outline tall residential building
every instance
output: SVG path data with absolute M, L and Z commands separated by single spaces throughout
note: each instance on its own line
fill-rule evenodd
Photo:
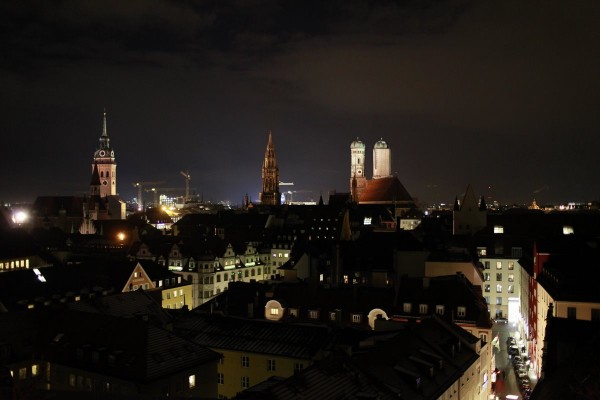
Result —
M 269 130 L 269 136 L 262 168 L 262 191 L 260 194 L 260 203 L 268 205 L 277 205 L 281 204 L 281 194 L 279 190 L 279 171 L 275 154 L 275 150 L 272 138 L 272 132 Z
M 99 148 L 94 152 L 92 167 L 92 185 L 94 185 L 96 172 L 98 176 L 100 183 L 98 193 L 92 193 L 94 194 L 98 194 L 102 197 L 117 194 L 116 187 L 116 166 L 114 150 L 110 146 L 110 140 L 107 134 L 107 122 L 106 111 L 104 111 L 103 120 L 103 126 L 102 133 L 99 139 Z

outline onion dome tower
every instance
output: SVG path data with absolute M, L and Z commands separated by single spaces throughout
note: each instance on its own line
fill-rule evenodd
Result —
M 385 178 L 391 176 L 391 163 L 390 150 L 386 142 L 382 139 L 375 143 L 373 151 L 373 179 Z
M 359 195 L 364 189 L 366 185 L 365 170 L 365 145 L 358 137 L 350 144 L 351 156 L 350 190 L 353 202 L 358 202 Z
M 99 195 L 103 197 L 117 194 L 116 187 L 116 166 L 114 150 L 110 146 L 110 139 L 107 134 L 107 114 L 104 110 L 103 119 L 103 126 L 102 133 L 99 139 L 99 147 L 94 153 L 92 167 L 92 180 L 96 180 L 94 176 L 97 172 L 100 182 Z

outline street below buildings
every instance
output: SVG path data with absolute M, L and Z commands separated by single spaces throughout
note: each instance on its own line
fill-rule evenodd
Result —
M 498 372 L 494 391 L 496 399 L 504 399 L 508 395 L 518 395 L 520 399 L 523 397 L 519 387 L 519 382 L 508 351 L 507 340 L 510 337 L 516 338 L 518 334 L 516 325 L 511 323 L 495 323 L 493 329 L 493 338 L 498 337 L 498 347 L 494 347 L 493 351 L 495 355 L 496 368 Z M 537 381 L 536 377 L 530 371 L 529 375 L 532 390 Z

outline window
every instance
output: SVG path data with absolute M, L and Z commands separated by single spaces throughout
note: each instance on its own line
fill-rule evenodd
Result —
M 245 389 L 249 388 L 250 384 L 250 382 L 249 377 L 245 376 L 242 376 L 241 379 L 241 385 L 243 389 Z
M 361 319 L 361 315 L 359 314 L 352 314 L 352 322 L 355 323 L 360 323 Z
M 485 293 L 486 292 L 490 292 L 490 284 L 486 284 L 484 288 Z
M 480 333 L 480 335 L 479 335 L 482 342 L 487 342 L 487 335 L 484 333 Z
M 217 383 L 220 385 L 224 385 L 224 374 L 222 373 L 217 373 Z
M 18 374 L 19 379 L 22 380 L 26 379 L 27 377 L 27 369 L 25 368 L 20 368 Z
M 196 376 L 194 375 L 190 375 L 188 378 L 188 384 L 190 389 L 191 389 L 195 388 L 196 384 Z
M 485 273 L 484 276 L 485 281 L 490 281 L 491 279 L 491 274 L 489 273 Z
M 419 310 L 420 314 L 427 314 L 428 309 L 428 305 L 426 304 L 420 304 L 419 306 Z
M 504 229 L 503 226 L 497 225 L 495 226 L 494 227 L 494 233 L 497 234 L 502 234 L 504 233 Z
M 502 286 L 501 284 L 497 284 L 496 288 L 496 292 L 498 293 L 502 293 Z
M 502 297 L 497 297 L 496 300 L 496 305 L 502 305 Z
M 241 366 L 244 368 L 249 368 L 249 356 L 242 356 L 241 359 Z
M 507 292 L 512 294 L 513 292 L 514 294 L 514 286 L 512 285 L 508 285 L 507 290 Z
M 466 307 L 462 306 L 458 306 L 460 307 L 457 307 L 457 315 L 458 317 L 462 317 L 466 316 Z
M 270 311 L 270 315 L 275 316 L 279 315 L 279 309 L 277 308 L 271 308 Z
M 514 282 L 514 275 L 513 273 L 509 273 L 508 276 L 508 282 Z
M 31 368 L 31 372 L 32 376 L 37 376 L 39 373 L 39 366 L 37 364 L 33 364 Z
M 336 319 L 336 313 L 334 312 L 330 312 L 329 314 L 329 318 L 331 321 L 335 321 Z
M 294 365 L 294 371 L 299 371 L 303 369 L 304 369 L 304 364 L 302 363 L 296 362 Z
M 514 263 L 515 262 L 512 261 L 508 262 L 508 270 L 514 270 Z
M 316 310 L 309 310 L 309 318 L 312 319 L 318 319 L 319 317 L 319 312 Z
M 444 315 L 444 305 L 436 305 L 436 314 L 440 315 Z
M 574 228 L 571 226 L 563 226 L 563 234 L 565 235 L 569 235 L 574 234 Z
M 484 299 L 485 297 L 486 304 L 490 305 L 488 304 L 490 304 L 490 296 L 485 296 Z
M 267 370 L 270 371 L 275 371 L 276 369 L 276 360 L 270 359 L 268 359 L 267 362 Z
M 567 318 L 572 319 L 576 319 L 577 317 L 577 311 L 575 307 L 568 307 L 567 310 Z
M 403 303 L 403 311 L 406 313 L 410 313 L 411 311 L 411 303 Z
M 496 264 L 496 269 L 501 270 L 502 268 L 502 263 L 501 261 L 497 261 Z
M 490 269 L 490 261 L 485 261 L 484 264 L 484 268 L 486 269 Z
M 496 281 L 502 281 L 502 273 L 497 273 L 496 276 Z
M 594 308 L 592 308 L 591 311 L 591 320 L 594 321 L 599 321 L 600 319 L 600 309 Z
M 487 249 L 484 247 L 478 247 L 477 250 L 477 252 L 480 257 L 482 256 L 486 256 L 487 254 Z
M 216 282 L 221 282 L 221 276 L 222 275 L 218 274 L 216 276 Z

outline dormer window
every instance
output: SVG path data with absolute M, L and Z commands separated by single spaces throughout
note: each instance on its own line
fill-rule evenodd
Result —
M 336 313 L 334 312 L 329 312 L 329 318 L 331 321 L 335 321 L 336 319 Z
M 319 317 L 319 311 L 317 310 L 309 310 L 308 313 L 308 317 L 311 319 L 318 319 Z
M 569 235 L 574 234 L 574 230 L 573 226 L 570 226 L 567 225 L 563 226 L 563 235 Z
M 420 314 L 427 314 L 428 308 L 427 304 L 420 304 L 419 306 L 419 310 Z
M 460 307 L 457 307 L 457 316 L 460 317 L 465 317 L 466 315 L 466 307 L 462 306 L 458 306 Z
M 408 313 L 410 313 L 412 309 L 412 307 L 411 303 L 403 303 L 403 312 Z
M 361 321 L 361 314 L 352 314 L 351 316 L 353 324 L 354 323 L 360 323 Z
M 440 315 L 444 315 L 444 305 L 436 305 L 436 314 Z

